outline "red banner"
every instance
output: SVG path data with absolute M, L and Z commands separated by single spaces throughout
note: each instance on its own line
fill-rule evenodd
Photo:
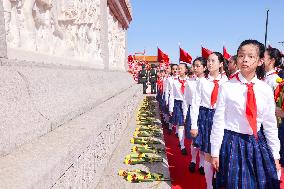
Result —
M 191 63 L 192 59 L 192 57 L 188 54 L 190 53 L 187 53 L 184 49 L 180 48 L 180 61 L 186 62 L 187 63 Z
M 211 53 L 212 55 L 212 51 L 206 48 L 202 47 L 201 46 L 201 51 L 202 57 L 207 59 L 208 58 Z

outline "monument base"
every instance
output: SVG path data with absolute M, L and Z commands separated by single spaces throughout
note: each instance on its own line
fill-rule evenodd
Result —
M 86 67 L 98 69 L 104 69 L 103 59 L 94 59 L 96 58 L 90 59 L 79 59 L 79 58 L 64 56 L 66 57 L 55 56 L 53 55 L 36 52 L 28 51 L 22 50 L 24 49 L 10 48 L 8 47 L 7 51 L 7 55 L 9 59 L 15 59 L 20 60 L 31 61 L 46 64 L 50 64 L 63 65 L 79 67 Z
M 2 64 L 0 72 L 0 91 L 2 91 L 0 121 L 1 119 L 0 138 L 0 177 L 1 188 L 95 188 L 116 146 L 120 140 L 124 131 L 128 127 L 129 121 L 142 98 L 141 85 L 136 85 L 128 74 L 123 72 L 109 72 L 85 68 L 67 67 L 27 63 L 23 64 L 2 58 Z

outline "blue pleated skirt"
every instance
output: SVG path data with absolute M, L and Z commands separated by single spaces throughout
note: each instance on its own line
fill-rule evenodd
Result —
M 169 113 L 169 109 L 167 104 L 166 103 L 165 95 L 163 93 L 162 98 L 162 105 L 163 113 L 168 115 Z
M 156 96 L 156 100 L 157 100 L 161 108 L 162 102 L 162 93 L 158 88 Z
M 174 105 L 172 117 L 171 121 L 172 121 L 171 123 L 178 126 L 183 126 L 184 124 L 184 118 L 182 108 L 182 101 L 180 100 L 174 100 Z
M 258 132 L 258 139 L 257 141 L 253 135 L 242 134 L 227 130 L 225 130 L 220 152 L 219 165 L 219 171 L 216 176 L 217 182 L 217 188 L 238 189 L 246 188 L 249 189 L 280 189 L 280 181 L 278 180 L 276 168 L 274 159 L 269 147 L 267 145 L 265 137 L 261 131 Z
M 200 151 L 207 153 L 210 153 L 211 151 L 210 138 L 213 122 L 213 118 L 215 111 L 215 109 L 211 109 L 204 107 L 201 106 L 199 109 L 198 124 L 198 134 L 196 138 L 194 139 L 193 140 L 193 145 L 196 147 L 200 148 Z
M 188 107 L 187 116 L 186 114 L 185 128 L 185 132 L 186 138 L 191 139 L 192 138 L 190 132 L 191 128 L 191 124 L 190 109 L 190 104 Z

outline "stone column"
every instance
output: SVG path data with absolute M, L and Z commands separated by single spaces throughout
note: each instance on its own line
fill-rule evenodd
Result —
M 5 26 L 4 13 L 3 2 L 4 1 L 0 0 L 0 56 L 1 58 L 5 57 L 5 58 L 7 57 L 7 53 L 6 38 Z
M 101 34 L 101 39 L 102 47 L 101 45 L 102 51 L 102 56 L 104 67 L 105 70 L 109 70 L 109 57 L 108 40 L 108 20 L 107 1 L 105 0 L 100 0 L 101 16 L 101 20 L 102 26 L 100 36 Z

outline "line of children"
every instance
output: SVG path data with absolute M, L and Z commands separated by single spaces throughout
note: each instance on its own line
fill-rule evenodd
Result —
M 193 62 L 194 77 L 186 77 L 186 64 L 172 65 L 172 76 L 164 79 L 162 96 L 164 117 L 168 117 L 170 132 L 175 125 L 178 133 L 179 142 L 182 154 L 186 155 L 184 143 L 184 138 L 192 139 L 191 151 L 192 159 L 188 166 L 190 172 L 195 172 L 196 162 L 196 157 L 199 151 L 200 160 L 199 169 L 200 174 L 205 174 L 207 188 L 225 188 L 229 189 L 246 188 L 272 188 L 280 188 L 279 180 L 280 170 L 279 158 L 283 164 L 284 151 L 284 111 L 275 106 L 273 91 L 277 84 L 276 80 L 278 76 L 275 67 L 279 65 L 282 56 L 278 50 L 272 48 L 265 50 L 264 45 L 255 40 L 246 40 L 240 44 L 236 55 L 229 58 L 227 66 L 223 66 L 225 60 L 220 52 L 211 53 L 207 60 L 201 57 L 196 58 Z M 283 118 L 278 130 L 275 112 L 278 117 Z M 215 174 L 216 183 L 212 182 Z M 227 67 L 229 72 L 225 73 Z

